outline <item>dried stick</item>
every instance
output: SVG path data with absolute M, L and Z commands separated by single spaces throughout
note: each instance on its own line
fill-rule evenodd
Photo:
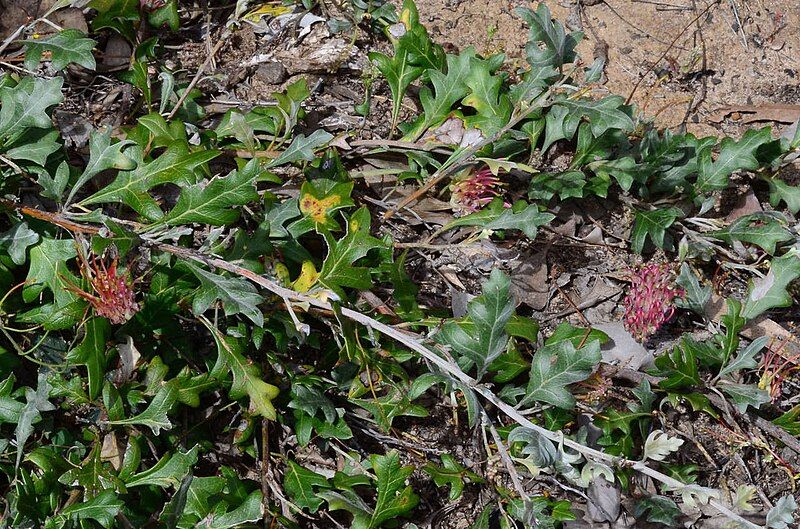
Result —
M 687 486 L 680 481 L 650 467 L 643 461 L 636 461 L 603 452 L 568 438 L 560 431 L 553 431 L 533 423 L 516 409 L 499 398 L 487 387 L 465 373 L 456 363 L 447 360 L 426 346 L 423 337 L 417 334 L 400 330 L 350 308 L 340 307 L 339 314 L 393 339 L 417 353 L 441 371 L 477 393 L 519 425 L 534 431 L 545 438 L 569 448 L 592 460 L 605 462 L 613 466 L 633 469 L 674 490 L 679 490 Z M 292 310 L 289 301 L 302 303 L 324 310 L 334 311 L 334 306 L 327 301 L 288 289 L 269 279 L 252 271 L 219 258 L 204 254 L 196 250 L 159 242 L 144 236 L 143 242 L 153 248 L 243 277 L 282 298 L 287 304 L 288 310 Z M 44 220 L 53 219 L 53 223 L 72 231 L 87 233 L 97 233 L 97 228 L 71 222 L 64 224 L 57 214 L 26 208 L 25 213 L 29 215 L 34 211 L 38 211 L 35 217 Z M 750 529 L 764 529 L 732 511 L 712 498 L 708 503 L 726 517 Z M 23 208 L 7 200 L 0 200 L 2 204 L 22 211 Z

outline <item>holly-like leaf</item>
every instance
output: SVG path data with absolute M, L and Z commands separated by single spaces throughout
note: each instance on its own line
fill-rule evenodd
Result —
M 463 491 L 465 482 L 467 480 L 472 483 L 480 483 L 484 481 L 481 478 L 461 465 L 450 454 L 441 454 L 442 467 L 430 462 L 425 465 L 422 470 L 430 475 L 437 487 L 441 487 L 447 485 L 450 487 L 448 497 L 451 502 L 458 500 Z
M 370 216 L 369 211 L 364 206 L 353 214 L 348 221 L 347 234 L 337 242 L 330 233 L 325 233 L 325 238 L 328 248 L 328 252 L 319 274 L 318 283 L 332 290 L 341 292 L 342 287 L 346 287 L 365 290 L 371 288 L 371 268 L 354 265 L 358 260 L 366 256 L 370 250 L 384 247 L 384 243 L 369 234 L 370 226 Z
M 324 500 L 318 495 L 315 489 L 328 489 L 330 486 L 327 479 L 323 476 L 307 469 L 290 460 L 287 460 L 287 468 L 284 474 L 283 486 L 286 492 L 297 506 L 301 508 L 308 509 L 310 513 L 315 513 L 322 504 Z
M 0 245 L 7 246 L 8 254 L 16 265 L 23 265 L 27 259 L 27 248 L 39 242 L 40 237 L 38 233 L 32 230 L 24 220 L 17 223 L 6 232 L 0 235 Z
M 728 178 L 733 172 L 741 170 L 756 170 L 760 165 L 755 156 L 757 149 L 762 145 L 772 140 L 771 130 L 768 126 L 761 129 L 749 129 L 738 142 L 730 138 L 725 138 L 720 145 L 720 151 L 716 161 L 712 160 L 711 148 L 705 148 L 699 155 L 698 176 L 695 186 L 699 194 L 726 188 L 728 184 Z
M 494 269 L 488 281 L 484 283 L 482 295 L 469 302 L 468 309 L 469 318 L 474 325 L 473 329 L 468 330 L 454 322 L 448 322 L 437 335 L 437 341 L 450 346 L 459 357 L 460 364 L 467 368 L 475 364 L 479 379 L 483 376 L 491 363 L 505 351 L 508 343 L 508 336 L 506 332 L 506 326 L 514 311 L 514 304 L 509 292 L 511 282 L 509 277 L 498 269 Z
M 419 116 L 405 136 L 408 141 L 416 141 L 427 129 L 440 125 L 450 114 L 454 105 L 467 95 L 470 89 L 466 84 L 466 80 L 469 74 L 471 61 L 475 56 L 475 48 L 469 47 L 457 55 L 447 55 L 447 73 L 433 69 L 428 71 L 428 75 L 433 87 L 433 91 L 425 85 L 420 91 L 419 97 L 423 110 L 423 114 Z
M 447 230 L 461 226 L 477 226 L 489 231 L 506 230 L 512 229 L 521 231 L 531 239 L 535 239 L 538 232 L 538 228 L 550 222 L 556 217 L 549 213 L 541 212 L 537 204 L 528 204 L 523 201 L 518 201 L 510 208 L 505 207 L 502 198 L 495 198 L 489 205 L 478 211 L 453 220 L 442 229 Z
M 402 105 L 402 101 L 408 88 L 412 82 L 421 76 L 424 71 L 422 67 L 411 64 L 410 59 L 408 39 L 400 39 L 395 43 L 395 55 L 390 57 L 380 52 L 369 52 L 368 57 L 374 63 L 385 79 L 390 88 L 392 95 L 392 125 L 396 125 Z
M 644 445 L 642 460 L 646 460 L 663 461 L 669 454 L 678 450 L 684 443 L 682 439 L 675 437 L 670 437 L 661 430 L 654 430 L 648 436 Z
M 765 391 L 760 389 L 755 385 L 730 383 L 725 381 L 717 386 L 730 397 L 734 404 L 741 413 L 746 413 L 748 407 L 752 407 L 757 411 L 761 405 L 770 401 L 772 397 Z
M 534 67 L 543 67 L 550 66 L 558 68 L 567 63 L 573 62 L 576 57 L 575 48 L 584 35 L 578 31 L 566 34 L 563 25 L 559 22 L 553 20 L 550 12 L 543 1 L 538 6 L 535 12 L 527 8 L 515 8 L 514 13 L 524 19 L 530 28 L 529 41 L 526 46 L 527 61 Z
M 705 316 L 705 307 L 708 303 L 711 297 L 711 285 L 702 286 L 694 273 L 688 263 L 684 262 L 681 266 L 680 273 L 676 280 L 676 284 L 684 290 L 684 296 L 675 299 L 676 306 L 691 310 L 701 316 Z
M 780 498 L 770 510 L 767 515 L 766 520 L 766 526 L 770 529 L 788 529 L 795 519 L 794 514 L 798 507 L 794 498 L 790 494 Z
M 745 242 L 757 245 L 771 255 L 775 254 L 775 248 L 777 244 L 793 240 L 793 236 L 784 225 L 786 221 L 781 214 L 773 212 L 762 212 L 740 217 L 734 221 L 727 227 L 708 234 L 729 244 L 735 241 Z
M 758 364 L 754 358 L 767 344 L 771 338 L 768 336 L 762 336 L 754 340 L 745 348 L 728 364 L 721 369 L 718 376 L 721 377 L 745 369 L 754 369 Z
M 27 40 L 23 42 L 25 47 L 25 69 L 34 70 L 41 59 L 44 52 L 50 52 L 51 67 L 56 71 L 62 70 L 70 63 L 74 63 L 94 71 L 96 64 L 92 51 L 97 42 L 86 37 L 84 33 L 76 29 L 65 29 L 46 39 Z
M 277 157 L 268 163 L 264 168 L 270 168 L 303 160 L 308 161 L 314 160 L 316 150 L 325 145 L 334 137 L 325 130 L 318 129 L 307 137 L 303 134 L 299 134 L 295 136 L 291 144 Z
M 565 340 L 552 345 L 545 345 L 533 356 L 529 382 L 526 393 L 522 400 L 520 405 L 528 405 L 534 402 L 545 402 L 564 409 L 569 409 L 574 406 L 575 400 L 567 386 L 587 379 L 601 360 L 600 345 L 599 341 L 592 341 L 577 350 L 571 341 Z
M 787 292 L 787 288 L 791 282 L 800 276 L 800 255 L 796 250 L 792 250 L 785 255 L 772 260 L 767 276 L 750 281 L 748 293 L 742 312 L 742 318 L 752 319 L 772 308 L 789 306 L 792 302 L 792 296 Z
M 405 393 L 396 387 L 392 387 L 387 394 L 376 398 L 350 398 L 351 402 L 365 409 L 371 413 L 379 427 L 386 432 L 390 432 L 394 419 L 401 416 L 422 417 L 428 417 L 428 412 L 426 408 L 419 405 L 413 404 Z
M 41 412 L 55 411 L 56 407 L 48 400 L 51 387 L 45 374 L 40 372 L 37 379 L 37 389 L 25 388 L 25 394 L 26 402 L 19 415 L 19 419 L 15 430 L 16 444 L 16 457 L 15 470 L 19 467 L 22 457 L 25 452 L 24 447 L 27 440 L 34 431 L 33 425 L 42 419 Z
M 645 242 L 648 236 L 657 247 L 663 248 L 665 239 L 666 229 L 672 225 L 676 219 L 683 216 L 683 211 L 676 207 L 669 207 L 671 208 L 658 209 L 646 211 L 636 211 L 635 223 L 631 233 L 631 247 L 634 252 L 641 254 L 644 248 Z
M 195 445 L 193 448 L 185 452 L 178 450 L 173 454 L 164 456 L 151 468 L 131 476 L 124 484 L 129 488 L 151 485 L 163 488 L 172 487 L 178 487 L 183 479 L 195 465 L 198 457 L 199 445 Z
M 66 203 L 70 203 L 75 195 L 92 177 L 101 172 L 110 169 L 133 170 L 138 164 L 121 151 L 134 143 L 128 139 L 113 144 L 110 129 L 103 132 L 92 131 L 89 142 L 90 156 L 87 166 L 75 183 L 67 196 Z
M 673 349 L 672 353 L 667 352 L 656 358 L 655 363 L 660 375 L 666 378 L 659 382 L 659 386 L 664 389 L 675 389 L 694 386 L 700 384 L 696 358 L 692 348 L 687 345 L 688 342 L 684 341 L 681 347 L 677 347 Z
M 340 229 L 339 225 L 333 217 L 333 213 L 341 209 L 354 206 L 351 195 L 354 186 L 353 182 L 338 182 L 327 179 L 317 179 L 304 182 L 301 188 L 298 206 L 304 218 L 292 224 L 289 228 L 290 232 L 298 235 L 312 229 L 319 231 Z
M 73 504 L 59 512 L 59 513 L 52 521 L 52 525 L 49 523 L 44 526 L 47 529 L 59 527 L 64 527 L 69 519 L 81 523 L 86 520 L 94 520 L 103 527 L 111 527 L 117 514 L 120 512 L 124 504 L 113 490 L 105 490 L 96 496 L 85 501 Z
M 623 96 L 608 96 L 597 100 L 582 98 L 561 100 L 558 104 L 567 108 L 572 119 L 576 116 L 580 118 L 585 118 L 590 125 L 592 134 L 597 139 L 608 130 L 615 129 L 627 132 L 634 130 L 634 123 L 631 117 L 621 109 L 625 103 Z
M 212 371 L 212 376 L 218 376 L 226 368 L 231 372 L 233 379 L 229 394 L 232 399 L 238 399 L 249 396 L 251 413 L 262 416 L 273 421 L 276 415 L 272 401 L 279 393 L 278 388 L 264 381 L 258 366 L 247 360 L 242 353 L 243 345 L 240 339 L 222 335 L 220 331 L 213 327 L 208 327 L 214 337 L 218 352 L 218 359 Z
M 242 527 L 262 520 L 264 515 L 264 504 L 261 490 L 255 490 L 249 494 L 241 504 L 232 510 L 220 515 L 214 516 L 208 525 L 203 524 L 209 529 L 232 529 Z
M 87 321 L 84 327 L 84 337 L 82 342 L 68 353 L 67 361 L 77 364 L 85 365 L 88 373 L 89 398 L 94 399 L 99 395 L 106 367 L 106 344 L 111 328 L 110 324 L 106 318 L 93 317 Z
M 216 177 L 206 184 L 198 184 L 183 189 L 174 208 L 159 221 L 171 226 L 193 223 L 209 224 L 215 226 L 220 226 L 233 223 L 239 218 L 240 212 L 232 207 L 245 205 L 259 199 L 255 184 L 260 172 L 258 159 L 252 159 L 244 168 L 234 171 L 225 177 Z
M 29 161 L 42 167 L 32 167 L 31 169 L 41 174 L 46 172 L 44 167 L 49 156 L 60 149 L 62 145 L 58 142 L 59 134 L 57 130 L 35 129 L 29 129 L 26 133 L 21 136 L 14 144 L 9 146 L 4 156 L 13 160 L 21 161 Z
M 788 210 L 795 215 L 800 211 L 800 186 L 793 186 L 777 178 L 767 178 L 770 190 L 770 203 L 773 207 L 777 207 L 782 200 L 785 203 Z
M 221 299 L 226 316 L 232 316 L 239 313 L 247 316 L 257 327 L 263 327 L 264 323 L 263 313 L 258 306 L 264 300 L 252 283 L 240 277 L 226 277 L 206 271 L 199 267 L 188 262 L 184 263 L 201 282 L 201 286 L 195 293 L 192 308 L 194 313 L 200 315 L 206 312 L 214 301 Z
M 168 413 L 177 402 L 178 392 L 176 384 L 166 383 L 159 388 L 148 407 L 136 416 L 124 419 L 108 421 L 109 424 L 116 425 L 141 425 L 146 426 L 152 430 L 155 435 L 159 435 L 161 429 L 168 430 L 172 428 L 172 424 L 168 417 Z
M 641 499 L 635 503 L 633 513 L 636 518 L 640 518 L 646 514 L 646 521 L 654 523 L 659 523 L 669 527 L 676 527 L 678 524 L 678 519 L 682 514 L 676 503 L 672 500 L 664 496 L 657 495 L 653 495 Z
M 41 242 L 29 250 L 30 263 L 22 298 L 29 303 L 33 301 L 47 288 L 52 292 L 53 302 L 29 311 L 24 318 L 45 323 L 50 328 L 65 328 L 75 323 L 82 316 L 82 307 L 86 304 L 69 288 L 75 288 L 81 281 L 67 268 L 67 262 L 78 255 L 73 241 L 42 238 Z
M 147 192 L 154 187 L 168 183 L 184 186 L 188 186 L 196 183 L 195 172 L 203 165 L 218 156 L 218 151 L 204 150 L 191 153 L 185 140 L 171 143 L 161 155 L 149 162 L 144 161 L 142 147 L 135 146 L 125 152 L 138 162 L 134 171 L 120 171 L 112 182 L 81 202 L 85 206 L 104 203 L 123 203 L 148 219 L 155 220 L 162 217 L 163 213 L 155 199 Z
M 512 106 L 508 95 L 502 91 L 503 77 L 499 75 L 494 75 L 492 69 L 492 61 L 471 57 L 469 71 L 464 81 L 470 90 L 470 94 L 463 98 L 463 104 L 474 108 L 476 113 L 465 118 L 466 125 L 480 129 L 487 137 L 502 129 L 508 122 L 511 115 Z
M 52 107 L 60 103 L 63 98 L 61 91 L 63 80 L 60 76 L 47 80 L 26 76 L 14 87 L 5 86 L 0 89 L 0 136 L 0 150 L 5 146 L 11 145 L 30 128 L 52 128 L 52 122 L 48 112 Z
M 377 494 L 375 509 L 364 527 L 371 529 L 381 526 L 385 521 L 396 518 L 408 512 L 416 506 L 420 498 L 414 493 L 411 486 L 406 486 L 404 481 L 415 471 L 413 466 L 401 466 L 398 451 L 391 451 L 384 456 L 378 455 L 371 455 L 370 461 L 376 476 Z

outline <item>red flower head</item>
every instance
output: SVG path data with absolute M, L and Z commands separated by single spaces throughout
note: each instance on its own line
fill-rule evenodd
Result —
M 624 302 L 625 307 L 624 326 L 638 341 L 643 342 L 658 330 L 661 325 L 668 321 L 673 314 L 675 309 L 673 303 L 676 297 L 683 297 L 684 293 L 682 289 L 672 286 L 673 280 L 667 265 L 651 264 L 640 268 L 631 275 L 631 288 Z
M 489 168 L 486 167 L 476 172 L 467 175 L 451 184 L 451 202 L 456 209 L 462 213 L 473 213 L 489 203 L 496 197 L 501 194 L 502 182 L 498 177 L 494 176 Z
M 75 289 L 77 293 L 91 304 L 97 316 L 104 317 L 115 324 L 123 324 L 141 309 L 135 300 L 135 293 L 132 287 L 132 282 L 127 273 L 119 273 L 117 267 L 118 262 L 115 257 L 109 266 L 94 257 L 91 263 L 85 262 L 82 272 L 91 285 L 94 295 Z

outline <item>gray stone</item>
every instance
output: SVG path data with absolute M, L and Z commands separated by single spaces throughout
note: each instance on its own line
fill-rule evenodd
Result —
M 283 65 L 279 62 L 268 62 L 260 65 L 257 69 L 254 75 L 258 80 L 266 84 L 277 85 L 283 82 L 287 76 L 287 72 Z

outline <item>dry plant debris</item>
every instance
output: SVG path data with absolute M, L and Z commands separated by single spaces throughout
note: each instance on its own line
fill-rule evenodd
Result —
M 328 528 L 376 529 L 558 527 L 725 527 L 784 529 L 795 526 L 800 439 L 796 282 L 800 275 L 799 129 L 748 128 L 735 138 L 663 129 L 629 100 L 659 67 L 651 63 L 629 96 L 603 94 L 608 50 L 585 62 L 579 55 L 584 32 L 556 21 L 545 3 L 514 10 L 527 32 L 524 62 L 471 47 L 444 46 L 431 37 L 413 1 L 277 2 L 80 1 L 34 2 L 5 0 L 0 51 L 0 527 Z M 722 107 L 713 122 L 746 112 L 756 121 L 784 122 L 796 105 Z M 694 27 L 720 3 L 676 7 L 663 1 L 658 7 L 693 11 Z M 747 45 L 737 1 L 730 6 Z

